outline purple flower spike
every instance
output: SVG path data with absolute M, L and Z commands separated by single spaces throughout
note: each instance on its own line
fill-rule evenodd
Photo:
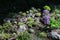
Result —
M 43 13 L 51 13 L 47 10 L 43 10 Z
M 45 16 L 44 20 L 44 24 L 45 24 L 49 25 L 50 23 L 50 19 L 49 21 L 50 17 L 49 16 Z
M 50 14 L 51 13 L 47 10 L 42 10 L 44 11 L 40 14 L 43 16 L 45 16 L 46 13 Z

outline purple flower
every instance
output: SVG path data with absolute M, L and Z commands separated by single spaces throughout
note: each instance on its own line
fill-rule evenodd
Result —
M 51 13 L 47 10 L 43 10 L 42 14 L 40 15 L 44 16 L 47 12 L 49 14 Z
M 50 23 L 50 19 L 49 21 L 50 17 L 49 16 L 45 16 L 44 19 L 44 24 L 45 24 L 49 25 Z
M 47 10 L 43 10 L 43 13 L 51 13 Z

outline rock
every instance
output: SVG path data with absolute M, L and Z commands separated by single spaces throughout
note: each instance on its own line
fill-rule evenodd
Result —
M 40 22 L 40 18 L 39 17 L 35 17 L 35 21 L 36 19 L 39 23 Z
M 30 13 L 26 15 L 28 16 L 26 17 L 32 17 L 32 13 Z
M 18 27 L 15 23 L 12 27 L 12 31 L 18 32 L 17 31 Z
M 43 40 L 43 39 L 33 34 L 30 34 L 30 39 L 28 40 Z
M 14 17 L 11 21 L 12 24 L 17 24 L 16 18 L 15 20 Z
M 10 18 L 6 18 L 2 21 L 6 22 L 10 22 L 12 20 Z
M 27 20 L 27 18 L 26 17 L 22 17 L 21 19 L 20 17 L 20 22 L 21 22 L 25 23 Z
M 33 19 L 35 16 L 35 14 L 33 14 L 32 17 Z
M 60 36 L 57 32 L 51 31 L 53 32 L 48 33 L 48 37 L 52 37 L 51 38 L 60 40 Z
M 23 25 L 19 26 L 19 27 L 17 31 L 18 32 L 23 32 L 27 30 L 26 25 Z

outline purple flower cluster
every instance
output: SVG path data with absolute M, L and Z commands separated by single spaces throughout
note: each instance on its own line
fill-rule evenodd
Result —
M 50 23 L 50 19 L 49 21 L 50 17 L 48 16 L 49 15 L 45 16 L 44 20 L 44 24 L 49 25 Z
M 44 24 L 49 25 L 50 24 L 50 20 L 49 19 L 51 18 L 49 17 L 51 16 L 47 15 L 51 13 L 47 10 L 43 10 L 42 16 L 44 20 Z
M 47 10 L 43 10 L 42 15 L 43 17 L 46 13 L 50 14 L 51 13 Z

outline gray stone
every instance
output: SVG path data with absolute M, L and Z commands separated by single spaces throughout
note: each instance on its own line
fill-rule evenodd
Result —
M 6 18 L 2 21 L 6 22 L 10 22 L 12 20 L 10 18 Z
M 23 25 L 19 26 L 19 27 L 17 31 L 18 32 L 23 32 L 27 30 L 26 25 Z
M 60 35 L 56 32 L 53 31 L 49 33 L 48 32 L 48 36 L 54 38 L 55 39 L 59 39 L 60 40 Z

